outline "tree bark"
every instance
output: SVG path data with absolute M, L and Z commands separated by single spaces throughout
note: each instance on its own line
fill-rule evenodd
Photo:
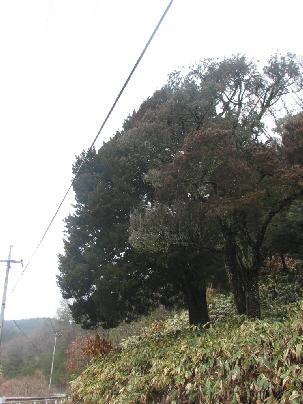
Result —
M 241 315 L 246 313 L 246 300 L 245 285 L 243 275 L 237 261 L 236 250 L 236 245 L 234 241 L 231 237 L 227 237 L 225 244 L 225 268 L 230 284 L 233 295 L 237 313 Z
M 206 286 L 200 287 L 197 286 L 192 288 L 192 292 L 188 300 L 189 319 L 189 323 L 195 325 L 199 325 L 205 324 L 209 322 L 209 318 L 208 309 L 206 298 Z
M 197 278 L 190 270 L 187 270 L 185 276 L 185 297 L 188 308 L 189 320 L 190 325 L 202 325 L 207 323 L 210 321 L 209 318 L 208 308 L 206 296 L 206 285 Z
M 253 267 L 247 271 L 246 276 L 246 313 L 248 317 L 253 318 L 260 318 L 261 316 L 260 300 L 259 287 L 259 273 L 258 268 Z

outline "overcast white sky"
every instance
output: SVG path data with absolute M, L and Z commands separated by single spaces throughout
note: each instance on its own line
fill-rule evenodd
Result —
M 89 146 L 121 85 L 168 2 L 163 0 L 0 0 L 0 140 L 1 144 L 0 173 L 1 194 L 0 205 L 0 260 L 7 257 L 9 245 L 13 243 L 13 258 L 28 260 L 71 180 L 71 167 L 76 155 Z M 99 145 L 121 127 L 124 118 L 166 81 L 167 73 L 182 65 L 188 65 L 201 58 L 213 56 L 227 56 L 233 53 L 244 53 L 261 59 L 277 51 L 290 51 L 302 55 L 302 0 L 246 0 L 175 0 L 172 8 L 99 140 Z M 5 318 L 12 319 L 54 315 L 59 304 L 60 294 L 56 286 L 57 254 L 62 250 L 63 219 L 71 209 L 72 195 L 64 206 L 41 248 L 12 295 L 9 291 Z M 21 270 L 20 266 L 12 265 L 9 289 L 14 285 Z M 1 297 L 5 265 L 1 263 L 0 292 Z

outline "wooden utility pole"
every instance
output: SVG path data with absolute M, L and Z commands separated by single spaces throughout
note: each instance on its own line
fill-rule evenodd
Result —
M 9 274 L 11 263 L 20 263 L 23 267 L 23 262 L 22 260 L 16 261 L 18 260 L 12 260 L 11 257 L 12 244 L 9 249 L 9 253 L 8 258 L 7 260 L 0 260 L 0 262 L 6 262 L 7 266 L 6 267 L 6 272 L 3 292 L 1 309 L 0 320 L 0 353 L 1 351 L 1 347 L 3 334 L 4 318 L 4 314 L 6 302 L 6 299 L 7 291 Z

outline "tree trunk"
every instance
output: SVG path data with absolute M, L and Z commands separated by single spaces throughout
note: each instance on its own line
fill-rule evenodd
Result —
M 192 288 L 191 293 L 188 300 L 189 323 L 194 325 L 205 324 L 209 322 L 209 318 L 208 309 L 206 298 L 206 286 L 200 287 L 196 286 Z
M 230 284 L 233 295 L 237 313 L 241 315 L 246 313 L 246 300 L 245 285 L 242 273 L 237 261 L 236 252 L 236 246 L 235 241 L 228 237 L 225 243 L 225 267 Z
M 188 308 L 189 318 L 189 323 L 193 325 L 202 325 L 207 323 L 210 321 L 209 318 L 207 302 L 206 297 L 206 286 L 194 276 L 194 274 L 186 270 L 185 279 L 185 297 Z
M 284 254 L 281 252 L 280 255 L 282 266 L 284 272 L 288 272 L 288 268 L 286 263 Z
M 260 300 L 259 289 L 259 273 L 258 268 L 254 267 L 247 271 L 246 278 L 246 313 L 248 317 L 253 318 L 260 318 L 261 316 Z

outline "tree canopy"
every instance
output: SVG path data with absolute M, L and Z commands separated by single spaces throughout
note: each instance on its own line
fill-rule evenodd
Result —
M 263 261 L 270 252 L 279 250 L 279 233 L 287 221 L 296 230 L 300 220 L 294 221 L 302 195 L 303 116 L 292 100 L 291 93 L 300 94 L 303 85 L 302 68 L 293 55 L 274 55 L 263 67 L 241 55 L 222 60 L 205 60 L 190 69 L 188 73 L 174 72 L 164 87 L 157 91 L 126 119 L 122 129 L 98 150 L 85 153 L 78 157 L 74 166 L 75 173 L 82 159 L 84 164 L 74 186 L 76 198 L 75 212 L 66 218 L 65 253 L 59 256 L 59 284 L 64 298 L 70 299 L 73 318 L 86 327 L 101 326 L 112 327 L 123 321 L 130 321 L 159 305 L 188 307 L 190 323 L 205 323 L 209 321 L 206 294 L 206 289 L 209 285 L 226 288 L 228 278 L 238 312 L 254 317 L 260 317 L 260 302 L 258 284 Z M 291 253 L 291 248 L 284 246 L 280 252 Z

